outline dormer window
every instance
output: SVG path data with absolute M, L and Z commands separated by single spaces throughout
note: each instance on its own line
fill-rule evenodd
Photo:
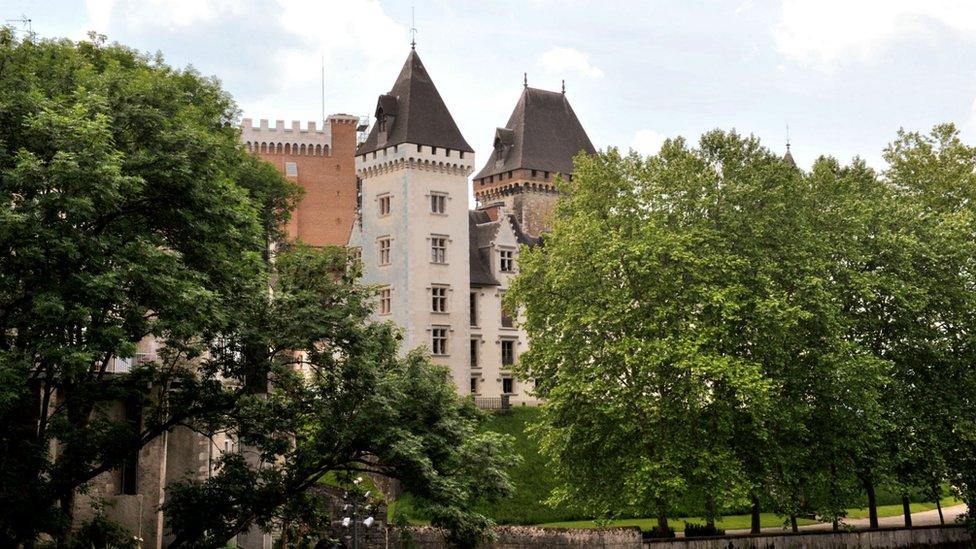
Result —
M 377 123 L 378 131 L 383 132 L 387 132 L 387 119 L 386 115 L 382 115 L 378 118 Z

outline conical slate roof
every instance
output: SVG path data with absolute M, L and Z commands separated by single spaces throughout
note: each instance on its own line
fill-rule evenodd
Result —
M 794 159 L 791 153 L 789 144 L 787 144 L 787 150 L 783 158 L 786 163 L 792 167 L 797 167 Z
M 505 128 L 497 128 L 495 136 L 494 149 L 486 164 L 474 178 L 478 179 L 517 169 L 531 169 L 566 174 L 573 173 L 572 158 L 581 151 L 593 154 L 595 149 L 577 117 L 564 93 L 554 92 L 526 87 L 523 92 Z
M 439 147 L 469 152 L 473 150 L 464 138 L 415 50 L 411 51 L 391 91 L 379 97 L 375 114 L 377 118 L 366 140 L 357 150 L 357 154 L 363 154 L 395 145 L 409 143 Z

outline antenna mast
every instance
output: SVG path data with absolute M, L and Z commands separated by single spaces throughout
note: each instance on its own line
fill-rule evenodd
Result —
M 28 18 L 25 14 L 22 14 L 20 19 L 6 19 L 5 22 L 12 23 L 19 23 L 23 26 L 27 28 L 28 34 L 32 34 L 32 19 Z
M 411 49 L 415 51 L 416 42 L 416 38 L 417 30 L 415 26 L 415 9 L 412 5 L 411 10 L 411 25 L 410 32 L 412 36 L 411 43 Z
M 322 126 L 324 130 L 325 124 L 326 119 L 325 114 L 325 76 L 324 55 L 322 55 L 321 60 L 321 106 Z

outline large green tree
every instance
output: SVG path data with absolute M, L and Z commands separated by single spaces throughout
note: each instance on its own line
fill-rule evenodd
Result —
M 416 355 L 399 359 L 393 328 L 367 322 L 370 290 L 353 282 L 355 268 L 340 250 L 313 251 L 299 246 L 271 253 L 299 193 L 270 166 L 247 154 L 240 145 L 234 103 L 215 81 L 94 37 L 88 42 L 20 40 L 4 29 L 0 38 L 0 312 L 0 545 L 31 544 L 41 533 L 69 542 L 75 494 L 100 474 L 118 468 L 145 445 L 178 426 L 206 433 L 230 429 L 245 449 L 223 461 L 216 478 L 201 484 L 188 479 L 172 489 L 168 523 L 181 545 L 221 546 L 228 538 L 253 526 L 295 518 L 307 487 L 329 471 L 374 470 L 400 479 L 438 505 L 437 521 L 468 541 L 479 535 L 487 520 L 466 510 L 475 498 L 502 493 L 509 487 L 499 468 L 509 460 L 503 439 L 473 435 L 479 414 L 457 398 L 445 373 Z M 111 357 L 130 357 L 145 337 L 160 344 L 159 358 L 120 375 L 106 372 Z M 138 422 L 112 413 L 120 401 L 140 410 Z

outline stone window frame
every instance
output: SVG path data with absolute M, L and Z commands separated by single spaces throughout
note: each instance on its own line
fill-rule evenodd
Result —
M 431 307 L 430 312 L 437 314 L 449 314 L 449 299 L 451 291 L 449 284 L 432 284 L 429 289 L 430 291 L 430 301 Z
M 388 234 L 377 238 L 378 252 L 378 266 L 387 266 L 391 264 L 392 252 L 392 239 Z
M 392 210 L 392 193 L 382 193 L 377 196 L 377 205 L 378 217 L 386 217 L 390 215 Z
M 431 352 L 432 356 L 445 357 L 449 356 L 450 326 L 444 325 L 435 325 L 430 328 L 431 336 Z
M 388 315 L 392 314 L 392 287 L 387 286 L 380 289 L 379 294 L 379 310 L 378 314 L 383 315 Z
M 430 257 L 430 263 L 440 265 L 444 265 L 448 264 L 447 255 L 447 250 L 450 239 L 449 235 L 437 234 L 431 234 L 429 238 L 431 254 Z

